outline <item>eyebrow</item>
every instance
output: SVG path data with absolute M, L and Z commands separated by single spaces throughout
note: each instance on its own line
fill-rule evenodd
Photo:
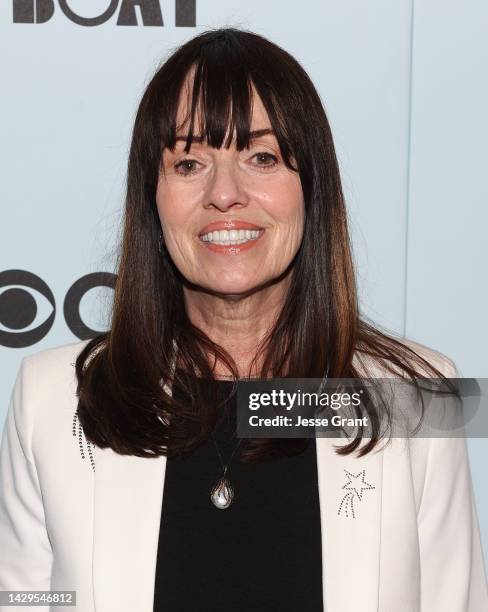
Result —
M 253 140 L 265 135 L 272 134 L 270 135 L 275 135 L 274 130 L 269 128 L 264 128 L 257 130 L 251 131 L 249 134 L 249 140 Z M 193 135 L 192 140 L 195 142 L 200 143 L 203 141 L 203 137 L 200 135 Z M 181 136 L 176 136 L 175 141 L 185 141 L 188 139 L 188 135 L 179 135 Z

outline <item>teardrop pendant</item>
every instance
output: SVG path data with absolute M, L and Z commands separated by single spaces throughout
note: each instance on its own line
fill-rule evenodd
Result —
M 230 506 L 233 501 L 234 497 L 234 492 L 232 487 L 228 479 L 223 476 L 216 484 L 213 488 L 210 495 L 211 500 L 215 507 L 219 509 L 226 509 Z

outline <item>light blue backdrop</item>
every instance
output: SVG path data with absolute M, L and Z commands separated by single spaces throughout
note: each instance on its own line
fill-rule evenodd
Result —
M 76 340 L 64 321 L 62 305 L 67 291 L 76 280 L 89 272 L 114 271 L 113 249 L 121 216 L 124 177 L 132 120 L 141 93 L 156 66 L 172 48 L 207 27 L 228 25 L 253 29 L 283 46 L 300 60 L 320 90 L 333 130 L 349 207 L 363 311 L 380 323 L 453 357 L 464 376 L 488 377 L 484 347 L 488 339 L 485 315 L 488 291 L 485 279 L 488 186 L 485 180 L 488 94 L 487 74 L 488 38 L 488 4 L 482 0 L 459 3 L 441 1 L 383 0 L 304 0 L 300 2 L 264 3 L 260 0 L 213 2 L 196 1 L 196 27 L 175 27 L 175 10 L 186 2 L 159 2 L 165 26 L 144 26 L 140 8 L 135 8 L 137 26 L 117 25 L 120 8 L 129 2 L 121 0 L 114 16 L 101 25 L 87 27 L 71 22 L 53 0 L 37 1 L 34 19 L 44 20 L 51 4 L 55 11 L 45 23 L 13 23 L 13 9 L 29 14 L 29 0 L 0 3 L 0 76 L 1 178 L 0 270 L 24 269 L 39 275 L 53 291 L 57 306 L 55 323 L 43 340 L 22 350 L 0 346 L 0 415 L 2 421 L 21 356 Z M 485 552 L 488 559 L 488 440 L 469 440 L 473 474 Z M 92 290 L 80 304 L 83 320 L 97 330 L 106 327 L 110 291 Z M 102 14 L 109 0 L 69 0 L 72 11 L 87 18 Z M 27 329 L 34 329 L 50 315 L 52 308 L 40 295 L 36 319 Z M 2 291 L 0 286 L 0 330 L 4 330 Z

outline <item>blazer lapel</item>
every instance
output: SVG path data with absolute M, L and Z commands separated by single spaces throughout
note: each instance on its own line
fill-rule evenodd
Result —
M 166 462 L 166 456 L 146 458 L 116 454 L 111 448 L 102 449 L 95 447 L 94 533 L 93 558 L 94 603 L 96 612 L 153 612 L 154 583 Z
M 344 438 L 317 438 L 318 481 L 322 531 L 322 545 L 324 608 L 332 612 L 378 611 L 378 603 L 383 459 L 383 453 L 369 453 L 360 459 L 353 455 L 340 456 L 335 453 L 334 445 L 345 445 Z

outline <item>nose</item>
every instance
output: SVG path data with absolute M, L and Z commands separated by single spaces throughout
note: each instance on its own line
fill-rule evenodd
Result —
M 239 168 L 231 160 L 215 163 L 214 169 L 205 194 L 204 203 L 204 208 L 209 208 L 214 207 L 224 212 L 230 208 L 235 206 L 240 207 L 246 206 L 248 202 L 248 197 Z

